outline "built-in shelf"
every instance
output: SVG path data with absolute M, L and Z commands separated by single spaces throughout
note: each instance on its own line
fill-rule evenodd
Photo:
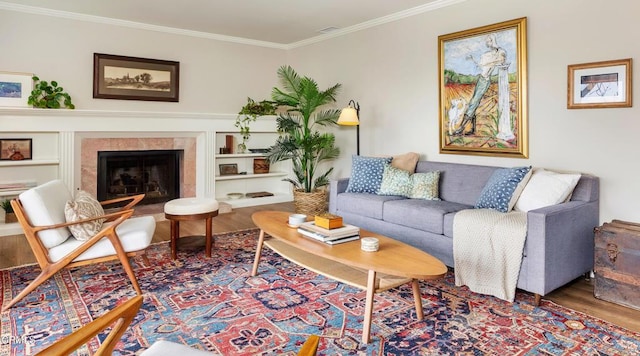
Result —
M 281 194 L 277 193 L 272 196 L 251 198 L 230 199 L 225 197 L 215 198 L 220 202 L 225 202 L 229 204 L 234 208 L 248 207 L 258 205 L 273 204 L 277 203 L 288 202 L 292 200 L 292 194 Z
M 7 196 L 16 196 L 29 189 L 31 188 L 24 188 L 26 189 L 18 190 L 12 190 L 0 191 L 0 197 Z
M 9 223 L 7 224 L 3 222 L 0 222 L 0 238 L 3 236 L 8 236 L 24 234 L 22 228 L 19 223 Z
M 240 154 L 217 154 L 215 155 L 216 159 L 233 158 L 244 158 L 259 157 L 263 157 L 266 155 L 263 153 L 244 153 Z
M 216 176 L 217 181 L 231 180 L 246 179 L 257 179 L 271 177 L 282 177 L 287 176 L 287 172 L 269 172 L 271 173 L 251 174 L 242 174 L 232 175 Z

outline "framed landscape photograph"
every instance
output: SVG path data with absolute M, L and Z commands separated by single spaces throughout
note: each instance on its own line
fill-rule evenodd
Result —
M 32 160 L 32 139 L 15 139 L 11 138 L 9 139 L 0 139 L 0 160 Z
M 237 164 L 233 163 L 235 164 L 219 164 L 220 175 L 222 176 L 229 175 L 234 175 L 238 174 L 238 168 Z
M 632 58 L 570 65 L 568 67 L 568 94 L 567 109 L 630 107 L 632 106 Z
M 15 107 L 28 107 L 28 98 L 30 95 L 33 88 L 33 74 L 29 73 L 0 72 L 0 106 Z
M 528 156 L 527 112 L 527 62 L 526 17 L 444 35 L 438 36 L 439 64 L 439 107 L 440 153 L 497 156 L 524 158 Z
M 179 62 L 104 54 L 94 53 L 94 65 L 93 98 L 176 102 L 179 102 Z

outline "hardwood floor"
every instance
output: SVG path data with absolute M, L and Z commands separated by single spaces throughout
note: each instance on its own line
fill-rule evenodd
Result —
M 597 299 L 593 295 L 593 280 L 588 281 L 583 278 L 579 278 L 573 282 L 547 295 L 543 299 L 550 300 L 558 304 L 602 319 L 633 331 L 640 332 L 640 311 Z M 293 203 L 281 203 L 277 204 L 235 209 L 230 213 L 218 215 L 214 220 L 213 229 L 214 233 L 226 232 L 255 227 L 251 219 L 251 213 L 262 210 L 272 210 L 293 211 Z M 0 237 L 0 268 L 5 268 L 27 264 L 35 263 L 35 259 L 23 235 Z M 203 220 L 192 222 L 181 222 L 181 235 L 203 235 L 205 231 Z M 156 231 L 153 239 L 153 243 L 168 240 L 170 227 L 168 221 L 158 221 Z

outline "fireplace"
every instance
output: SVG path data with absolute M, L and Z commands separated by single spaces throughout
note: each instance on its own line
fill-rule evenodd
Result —
M 184 154 L 184 150 L 144 150 L 140 151 L 98 151 L 97 178 L 97 197 L 100 201 L 145 193 L 145 197 L 140 204 L 153 204 L 162 203 L 180 197 L 180 163 Z

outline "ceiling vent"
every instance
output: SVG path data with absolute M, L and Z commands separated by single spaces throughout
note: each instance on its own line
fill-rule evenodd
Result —
M 331 33 L 336 31 L 340 29 L 336 27 L 326 27 L 326 28 L 318 30 L 318 32 L 325 34 Z

